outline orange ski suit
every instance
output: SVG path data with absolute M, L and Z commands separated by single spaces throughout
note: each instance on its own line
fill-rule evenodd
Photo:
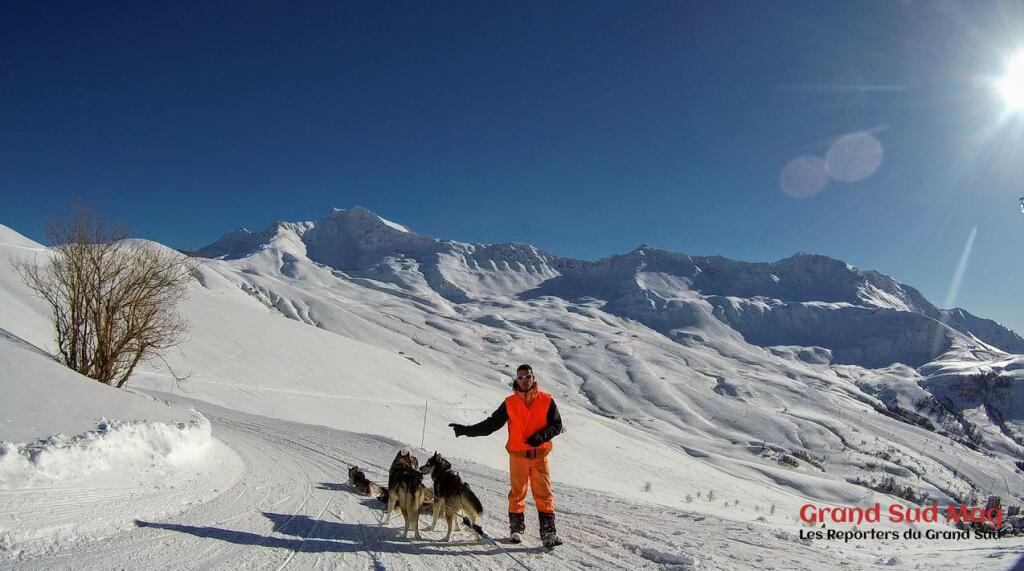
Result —
M 552 398 L 550 394 L 536 391 L 532 399 L 528 394 L 526 398 L 513 394 L 506 398 L 505 403 L 508 419 L 508 437 L 506 448 L 509 453 L 509 464 L 511 487 L 508 497 L 510 513 L 524 513 L 528 488 L 532 488 L 533 495 L 538 512 L 554 513 L 554 498 L 552 493 L 548 459 L 552 444 L 550 440 L 534 448 L 526 443 L 526 438 L 544 429 L 547 425 L 547 417 Z
M 517 392 L 507 397 L 498 408 L 485 420 L 473 425 L 452 424 L 457 437 L 463 435 L 473 437 L 489 435 L 506 425 L 508 432 L 506 447 L 508 452 L 511 486 L 509 496 L 509 514 L 523 514 L 528 491 L 532 489 L 538 512 L 550 514 L 554 513 L 554 500 L 552 491 L 548 460 L 552 447 L 551 439 L 562 432 L 562 419 L 550 393 L 540 392 L 535 386 L 527 392 Z

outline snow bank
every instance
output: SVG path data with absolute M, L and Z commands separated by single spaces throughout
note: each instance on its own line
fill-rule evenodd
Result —
M 209 420 L 193 410 L 194 420 L 184 423 L 102 420 L 96 429 L 71 437 L 58 434 L 26 444 L 0 442 L 0 489 L 20 489 L 51 485 L 58 481 L 75 479 L 100 472 L 123 473 L 129 471 L 159 469 L 166 465 L 181 465 L 200 458 L 210 449 L 212 438 Z
M 70 437 L 60 434 L 25 444 L 0 442 L 0 568 L 4 561 L 16 562 L 46 554 L 60 553 L 73 545 L 98 539 L 133 527 L 136 518 L 155 519 L 173 516 L 213 500 L 236 483 L 244 471 L 244 464 L 233 451 L 212 437 L 210 422 L 195 412 L 192 421 L 180 423 L 102 420 L 95 429 Z
M 0 441 L 15 442 L 30 442 L 56 433 L 77 434 L 93 430 L 103 418 L 140 419 L 176 423 L 190 420 L 189 412 L 179 407 L 172 407 L 163 401 L 107 386 L 85 377 L 62 365 L 36 346 L 19 337 L 9 334 L 0 325 L 0 427 Z M 36 333 L 34 337 L 41 337 L 44 333 Z

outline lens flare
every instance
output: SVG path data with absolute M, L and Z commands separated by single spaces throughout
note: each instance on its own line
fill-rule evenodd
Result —
M 1022 50 L 1008 60 L 1003 77 L 998 80 L 997 85 L 998 92 L 1002 98 L 1004 103 L 1009 111 L 1019 112 L 1024 111 L 1024 50 Z
M 780 177 L 780 185 L 784 193 L 797 198 L 809 198 L 824 189 L 829 179 L 827 167 L 824 160 L 813 156 L 803 156 L 790 161 L 784 168 Z
M 944 308 L 949 309 L 954 309 L 961 287 L 971 255 L 978 232 L 977 225 L 971 229 L 971 230 L 960 257 L 944 302 Z M 945 328 L 941 325 L 937 325 L 935 335 L 933 339 L 932 350 L 932 354 L 938 354 L 942 346 Z M 948 319 L 948 315 L 944 314 L 939 320 L 943 325 Z
M 830 175 L 837 180 L 845 182 L 854 182 L 869 178 L 879 167 L 883 158 L 883 147 L 879 140 L 868 133 L 853 133 L 841 137 L 831 146 L 826 155 L 825 160 Z

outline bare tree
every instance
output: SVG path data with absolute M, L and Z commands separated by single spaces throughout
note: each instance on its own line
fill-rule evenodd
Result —
M 182 342 L 188 324 L 176 311 L 177 304 L 185 297 L 195 263 L 177 252 L 149 242 L 128 239 L 124 230 L 110 225 L 84 208 L 77 208 L 73 218 L 50 224 L 47 234 L 52 246 L 45 260 L 22 260 L 14 263 L 14 267 L 28 287 L 47 302 L 51 309 L 59 358 L 67 367 L 105 384 L 124 387 L 138 363 L 151 358 L 160 358 L 163 351 Z

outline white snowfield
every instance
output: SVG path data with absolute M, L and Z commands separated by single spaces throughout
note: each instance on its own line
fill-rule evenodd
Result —
M 132 525 L 111 536 L 67 545 L 51 544 L 51 551 L 14 554 L 11 564 L 19 569 L 85 568 L 262 569 L 587 569 L 731 569 L 870 568 L 893 559 L 911 567 L 922 562 L 946 561 L 952 566 L 991 566 L 992 555 L 951 542 L 928 546 L 928 551 L 912 544 L 877 547 L 799 541 L 792 526 L 726 518 L 693 510 L 680 510 L 565 484 L 557 487 L 560 531 L 570 542 L 550 553 L 529 537 L 523 545 L 497 547 L 464 530 L 453 535 L 451 542 L 440 542 L 444 531 L 424 531 L 425 541 L 402 540 L 399 524 L 382 525 L 379 501 L 355 494 L 345 482 L 345 466 L 358 463 L 372 480 L 384 482 L 393 453 L 402 443 L 390 439 L 254 416 L 210 405 L 188 403 L 204 409 L 224 443 L 237 453 L 246 467 L 240 480 L 215 498 L 185 506 L 188 511 L 172 516 L 137 516 Z M 506 473 L 468 461 L 456 461 L 456 467 L 484 502 L 483 529 L 498 533 L 506 524 Z M 171 502 L 188 483 L 172 482 L 164 492 Z M 528 533 L 536 533 L 536 518 L 531 512 L 527 519 Z M 136 508 L 135 500 L 117 510 L 126 515 Z M 71 501 L 89 503 L 95 500 L 78 496 Z
M 113 472 L 124 465 L 149 467 L 158 462 L 174 465 L 186 463 L 206 457 L 212 444 L 210 423 L 196 412 L 196 420 L 189 423 L 171 424 L 149 421 L 130 422 L 102 420 L 95 430 L 69 437 L 60 433 L 43 440 L 21 445 L 4 442 L 0 465 L 0 479 L 5 487 L 17 486 L 21 489 L 46 486 L 56 481 L 86 478 L 98 472 Z
M 132 394 L 99 386 L 52 363 L 48 315 L 9 269 L 6 258 L 47 255 L 43 247 L 0 226 L 0 360 L 19 375 L 0 374 L 0 411 L 0 438 L 21 468 L 0 473 L 0 516 L 0 561 L 20 567 L 311 568 L 699 568 L 703 569 L 869 567 L 879 564 L 1014 568 L 1024 548 L 1020 540 L 876 543 L 797 540 L 796 514 L 802 504 L 845 505 L 903 502 L 862 485 L 887 478 L 942 503 L 995 493 L 1016 504 L 1023 488 L 1012 461 L 1023 456 L 1017 439 L 1024 415 L 1017 398 L 1019 336 L 960 310 L 941 312 L 907 285 L 818 256 L 802 255 L 768 265 L 642 249 L 598 262 L 567 260 L 522 244 L 486 246 L 436 240 L 357 208 L 337 211 L 317 222 L 281 223 L 262 233 L 239 230 L 201 251 L 198 278 L 182 308 L 192 327 L 189 340 L 167 356 L 173 370 L 190 378 L 177 387 L 162 364 L 149 363 L 131 380 Z M 529 512 L 527 544 L 503 550 L 464 533 L 453 543 L 399 540 L 400 523 L 381 528 L 379 504 L 343 485 L 347 466 L 358 465 L 375 481 L 386 482 L 385 467 L 401 446 L 447 455 L 485 505 L 484 528 L 501 537 L 506 527 L 504 430 L 485 438 L 455 439 L 447 423 L 482 421 L 507 395 L 516 364 L 533 363 L 543 389 L 553 393 L 567 428 L 556 440 L 552 466 L 563 546 L 551 554 L 537 550 L 535 515 Z M 93 430 L 98 440 L 124 438 L 124 443 L 79 453 L 76 447 L 92 439 L 56 438 L 54 449 L 101 457 L 72 478 L 50 477 L 25 454 L 25 442 Z M 45 514 L 47 502 L 60 503 L 63 520 Z M 104 417 L 122 421 L 103 431 L 95 430 Z M 120 475 L 131 485 L 103 487 Z M 993 370 L 999 383 L 980 378 Z M 796 456 L 796 467 L 778 460 Z
M 73 373 L 26 343 L 0 330 L 0 483 L 0 561 L 16 561 L 36 554 L 56 552 L 89 539 L 101 538 L 133 526 L 134 517 L 169 517 L 213 498 L 234 484 L 244 469 L 236 454 L 212 437 L 210 423 L 201 414 L 151 398 L 107 387 Z M 103 417 L 114 415 L 148 421 L 110 421 Z

